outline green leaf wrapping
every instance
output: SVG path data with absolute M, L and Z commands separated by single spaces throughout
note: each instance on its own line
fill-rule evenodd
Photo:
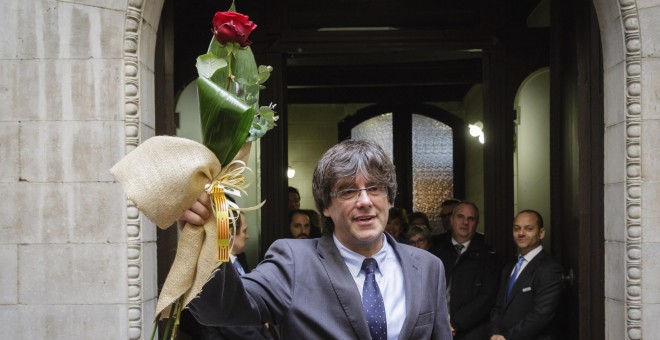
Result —
M 222 165 L 227 165 L 236 155 L 246 141 L 255 115 L 255 110 L 253 106 L 247 105 L 240 100 L 211 81 L 203 77 L 199 77 L 197 81 L 203 140 L 203 144 L 211 150 L 215 154 Z
M 211 78 L 219 69 L 227 67 L 227 63 L 226 60 L 219 58 L 212 53 L 208 53 L 203 55 L 202 55 L 197 58 L 196 67 L 200 76 L 207 78 Z

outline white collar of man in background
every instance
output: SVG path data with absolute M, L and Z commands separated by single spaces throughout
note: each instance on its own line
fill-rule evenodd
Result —
M 530 251 L 525 255 L 523 256 L 525 260 L 521 266 L 518 275 L 519 276 L 527 265 L 528 264 L 532 261 L 534 257 L 538 255 L 543 249 L 543 245 L 540 245 L 534 249 Z
M 452 236 L 451 241 L 454 246 L 461 244 L 465 247 L 461 250 L 461 254 L 462 254 L 466 251 L 468 247 L 471 242 L 471 239 L 466 241 L 467 242 L 461 243 L 457 242 Z
M 232 264 L 236 269 L 240 275 L 241 276 L 245 275 L 245 271 L 239 261 L 238 261 L 236 256 L 230 253 L 229 256 L 230 260 Z

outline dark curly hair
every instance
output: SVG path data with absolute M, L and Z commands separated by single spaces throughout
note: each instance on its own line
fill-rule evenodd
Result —
M 388 201 L 393 204 L 397 190 L 395 168 L 391 160 L 380 146 L 374 142 L 365 140 L 355 140 L 349 139 L 341 142 L 326 151 L 318 163 L 313 176 L 312 191 L 317 209 L 320 213 L 330 206 L 331 201 L 330 192 L 340 189 L 349 187 L 354 184 L 357 177 L 362 176 L 371 183 L 387 187 L 388 193 Z M 323 227 L 324 233 L 332 233 L 334 229 L 334 222 L 328 217 L 323 216 Z

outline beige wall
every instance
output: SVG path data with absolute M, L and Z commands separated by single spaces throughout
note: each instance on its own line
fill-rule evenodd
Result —
M 466 188 L 466 196 L 464 199 L 475 203 L 480 208 L 480 221 L 478 227 L 478 232 L 483 232 L 488 221 L 487 216 L 484 212 L 484 195 L 483 191 L 484 183 L 483 152 L 484 145 L 479 142 L 477 138 L 473 137 L 466 131 L 465 136 L 466 168 L 465 172 Z M 465 115 L 465 121 L 466 125 L 479 121 L 483 121 L 483 91 L 481 85 L 475 85 L 466 95 L 464 99 Z M 488 143 L 488 136 L 485 134 L 485 143 Z
M 537 210 L 543 218 L 546 232 L 543 242 L 544 247 L 549 250 L 552 230 L 552 224 L 550 210 L 550 78 L 549 68 L 536 71 L 528 76 L 521 85 L 515 99 L 514 108 L 517 112 L 516 129 L 516 149 L 514 153 L 514 174 L 515 192 L 514 213 L 527 209 Z
M 289 165 L 296 170 L 295 178 L 289 179 L 289 185 L 297 188 L 301 193 L 301 209 L 316 209 L 312 194 L 312 176 L 317 163 L 325 151 L 338 142 L 338 136 L 337 123 L 345 117 L 353 113 L 366 105 L 354 104 L 345 105 L 335 104 L 308 104 L 304 105 L 288 105 L 288 141 Z

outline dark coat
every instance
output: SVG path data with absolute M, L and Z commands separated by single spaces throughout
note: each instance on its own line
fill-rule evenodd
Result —
M 500 283 L 500 287 L 496 303 L 492 313 L 490 325 L 491 333 L 503 335 L 507 340 L 544 340 L 557 339 L 555 317 L 564 287 L 564 282 L 562 278 L 563 270 L 562 266 L 547 253 L 543 251 L 532 259 L 519 275 L 511 291 L 508 302 L 505 297 L 506 286 L 515 262 L 511 262 L 503 268 Z
M 498 290 L 500 270 L 497 265 L 497 258 L 495 252 L 491 246 L 485 244 L 483 235 L 477 233 L 473 237 L 468 247 L 457 260 L 458 254 L 451 240 L 450 233 L 439 239 L 431 251 L 442 260 L 444 264 L 448 287 L 451 283 L 449 305 L 450 319 L 452 326 L 457 330 L 454 339 L 487 339 L 489 335 L 487 326 Z

